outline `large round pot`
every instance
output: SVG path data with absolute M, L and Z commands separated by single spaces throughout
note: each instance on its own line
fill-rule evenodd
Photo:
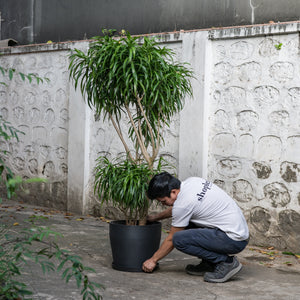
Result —
M 113 259 L 112 266 L 115 270 L 134 272 L 141 272 L 143 262 L 151 257 L 157 250 L 159 248 L 161 236 L 161 223 L 159 222 L 150 223 L 144 226 L 125 225 L 125 221 L 111 221 L 109 227 L 109 232 Z

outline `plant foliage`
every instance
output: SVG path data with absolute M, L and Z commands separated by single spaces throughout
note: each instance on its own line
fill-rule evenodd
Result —
M 102 298 L 98 291 L 104 287 L 99 284 L 90 280 L 87 273 L 95 272 L 94 269 L 84 266 L 80 257 L 73 254 L 66 250 L 60 248 L 55 241 L 60 234 L 46 227 L 32 225 L 19 232 L 1 224 L 0 229 L 0 300 L 15 299 L 20 299 L 17 297 L 22 297 L 22 299 L 31 299 L 32 293 L 24 282 L 18 280 L 18 276 L 22 274 L 24 267 L 31 261 L 41 266 L 43 273 L 50 272 L 62 272 L 62 278 L 68 283 L 71 279 L 75 279 L 77 286 L 80 290 L 83 300 L 97 300 Z
M 162 159 L 160 159 L 155 169 L 150 169 L 147 163 L 136 164 L 129 160 L 121 158 L 117 158 L 111 161 L 105 157 L 99 157 L 97 160 L 97 165 L 95 169 L 95 183 L 94 190 L 100 199 L 109 203 L 110 198 L 113 205 L 117 206 L 124 213 L 127 225 L 136 225 L 138 219 L 142 219 L 147 213 L 149 206 L 149 201 L 147 200 L 146 193 L 149 181 L 154 174 L 161 171 L 162 167 L 166 165 Z
M 75 81 L 75 87 L 80 86 L 82 94 L 86 96 L 88 105 L 95 110 L 97 114 L 103 113 L 103 117 L 108 118 L 112 121 L 125 147 L 126 152 L 133 161 L 139 160 L 141 155 L 151 168 L 157 156 L 162 139 L 162 129 L 170 123 L 172 117 L 182 109 L 184 96 L 193 94 L 190 81 L 192 73 L 184 64 L 176 63 L 173 59 L 174 52 L 165 47 L 160 47 L 158 41 L 144 37 L 143 43 L 139 44 L 138 37 L 133 37 L 127 31 L 126 35 L 116 38 L 110 34 L 94 37 L 87 54 L 77 49 L 70 55 L 70 75 Z M 131 156 L 130 149 L 126 143 L 122 133 L 120 123 L 123 113 L 126 113 L 130 124 L 128 134 L 132 141 L 136 156 L 135 158 Z M 148 146 L 153 150 L 147 153 Z

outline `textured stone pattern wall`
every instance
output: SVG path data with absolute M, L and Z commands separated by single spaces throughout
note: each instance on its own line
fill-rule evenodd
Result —
M 48 179 L 47 184 L 34 184 L 30 186 L 31 193 L 26 197 L 36 204 L 65 209 L 67 201 L 67 184 L 68 126 L 68 105 L 69 95 L 68 66 L 67 51 L 58 51 L 56 52 L 46 52 L 17 55 L 3 55 L 0 60 L 0 65 L 4 67 L 12 67 L 21 72 L 27 73 L 36 73 L 40 76 L 49 78 L 50 83 L 37 84 L 35 80 L 31 84 L 27 81 L 23 82 L 19 76 L 15 75 L 12 82 L 2 76 L 0 80 L 6 82 L 8 86 L 0 85 L 0 114 L 15 127 L 26 134 L 19 134 L 20 141 L 12 140 L 1 145 L 1 149 L 9 150 L 12 154 L 7 161 L 13 172 L 24 177 L 39 177 Z
M 281 248 L 300 249 L 300 109 L 300 89 L 299 38 L 298 34 L 290 34 L 243 39 L 213 40 L 213 67 L 210 100 L 209 124 L 210 128 L 209 141 L 209 178 L 233 196 L 244 210 L 250 227 L 252 242 L 262 245 L 276 245 Z

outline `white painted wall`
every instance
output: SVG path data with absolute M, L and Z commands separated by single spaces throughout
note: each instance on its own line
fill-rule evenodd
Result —
M 159 154 L 168 156 L 177 168 L 178 176 L 182 180 L 190 176 L 203 176 L 216 183 L 233 196 L 244 211 L 250 227 L 252 243 L 263 245 L 271 245 L 296 251 L 300 250 L 300 188 L 299 184 L 300 176 L 300 107 L 299 23 L 289 23 L 258 26 L 171 33 L 159 35 L 161 43 L 173 49 L 177 59 L 190 64 L 196 74 L 193 83 L 194 99 L 185 99 L 185 107 L 165 132 L 166 142 Z M 59 44 L 38 45 L 5 49 L 0 61 L 1 66 L 12 66 L 23 72 L 37 72 L 42 76 L 50 76 L 51 83 L 37 86 L 26 84 L 17 79 L 0 88 L 0 111 L 12 124 L 25 132 L 20 143 L 9 143 L 2 145 L 13 152 L 13 159 L 8 162 L 14 171 L 25 176 L 36 176 L 45 177 L 49 180 L 48 184 L 35 186 L 27 199 L 33 203 L 86 213 L 97 206 L 93 194 L 93 170 L 96 158 L 105 152 L 114 155 L 124 150 L 111 124 L 95 119 L 93 113 L 85 104 L 80 94 L 68 80 L 68 55 L 71 48 L 88 49 L 88 41 Z M 116 211 L 109 210 L 110 215 L 117 215 Z M 275 47 L 282 43 L 280 51 Z

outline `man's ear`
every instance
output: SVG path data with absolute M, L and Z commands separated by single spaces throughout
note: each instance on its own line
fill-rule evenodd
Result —
M 171 195 L 172 193 L 177 199 L 177 196 L 180 191 L 180 189 L 172 189 L 171 191 Z

